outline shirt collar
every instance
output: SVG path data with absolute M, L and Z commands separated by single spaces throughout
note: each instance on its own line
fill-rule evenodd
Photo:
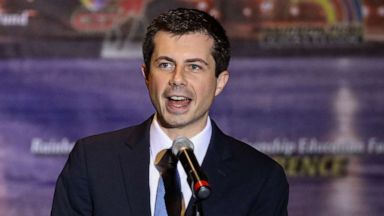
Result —
M 154 158 L 160 151 L 164 149 L 171 148 L 173 142 L 161 128 L 155 115 L 150 128 L 150 146 L 151 158 Z M 203 130 L 196 135 L 191 138 L 190 139 L 194 145 L 194 153 L 200 165 L 201 164 L 205 156 L 210 140 L 212 132 L 212 127 L 211 122 L 209 116 L 207 122 Z

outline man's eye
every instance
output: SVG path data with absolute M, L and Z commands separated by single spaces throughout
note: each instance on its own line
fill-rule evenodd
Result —
M 168 70 L 173 68 L 173 64 L 165 62 L 161 63 L 157 66 L 161 69 L 165 69 Z
M 199 65 L 195 64 L 191 64 L 190 63 L 189 68 L 191 71 L 195 71 L 202 70 L 202 67 Z

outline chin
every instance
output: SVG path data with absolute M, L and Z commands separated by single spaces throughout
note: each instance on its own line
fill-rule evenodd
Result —
M 182 128 L 188 124 L 184 121 L 180 120 L 169 120 L 171 121 L 166 121 L 165 124 L 170 128 Z
M 181 117 L 174 116 L 170 117 L 158 116 L 158 120 L 160 124 L 164 127 L 169 128 L 175 128 L 182 127 L 186 125 L 186 121 L 180 116 Z

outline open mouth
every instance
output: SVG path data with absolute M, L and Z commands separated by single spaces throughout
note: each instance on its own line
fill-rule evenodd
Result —
M 172 109 L 181 109 L 185 108 L 190 104 L 191 100 L 192 99 L 184 96 L 171 96 L 166 98 L 168 98 L 168 106 Z

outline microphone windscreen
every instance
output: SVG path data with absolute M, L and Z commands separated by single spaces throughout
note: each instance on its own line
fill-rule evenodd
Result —
M 193 143 L 187 138 L 185 137 L 178 137 L 173 141 L 172 148 L 172 153 L 176 156 L 178 156 L 179 152 L 183 150 L 184 149 L 189 149 L 193 151 L 194 147 Z

